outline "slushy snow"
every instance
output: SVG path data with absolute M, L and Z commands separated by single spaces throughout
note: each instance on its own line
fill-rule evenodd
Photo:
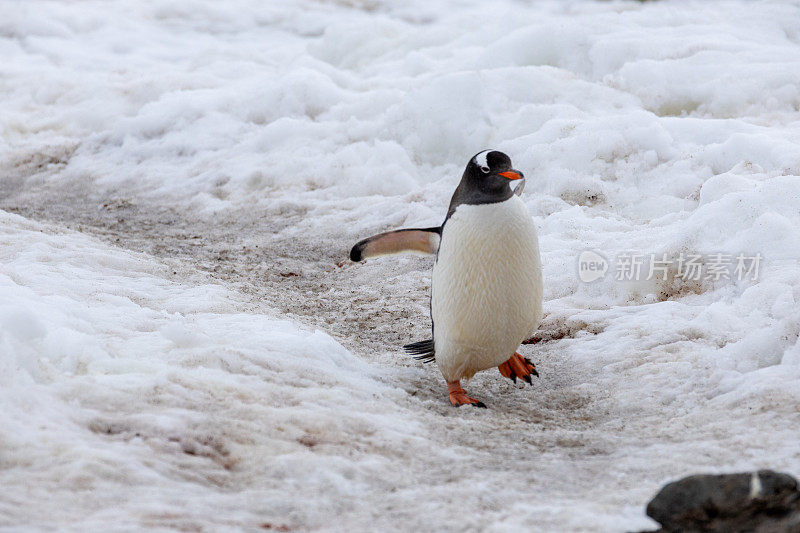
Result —
M 0 4 L 0 494 L 0 528 L 82 530 L 158 529 L 508 531 L 630 531 L 653 527 L 643 508 L 663 483 L 689 474 L 769 468 L 800 476 L 800 307 L 800 5 L 796 2 L 399 2 L 237 2 L 7 2 Z M 431 259 L 386 257 L 355 265 L 342 263 L 352 243 L 381 230 L 439 224 L 468 158 L 487 148 L 503 150 L 528 179 L 523 198 L 539 229 L 545 281 L 545 315 L 537 343 L 523 348 L 542 374 L 532 388 L 519 388 L 493 371 L 481 373 L 464 388 L 490 409 L 451 409 L 439 370 L 410 361 L 397 347 L 426 335 Z M 675 261 L 692 254 L 762 256 L 758 275 L 735 279 L 618 280 L 613 259 L 633 252 Z M 610 261 L 608 275 L 590 284 L 579 281 L 576 258 L 591 249 Z M 179 248 L 170 241 L 181 231 L 189 237 Z

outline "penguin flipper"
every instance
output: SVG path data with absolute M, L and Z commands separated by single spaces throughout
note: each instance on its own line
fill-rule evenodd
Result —
M 351 249 L 349 257 L 352 261 L 357 262 L 373 257 L 404 252 L 416 252 L 426 254 L 435 254 L 439 246 L 441 231 L 441 226 L 429 228 L 418 228 L 397 230 L 379 234 L 360 241 Z
M 427 340 L 411 343 L 403 346 L 404 349 L 408 354 L 416 356 L 414 358 L 425 363 L 429 363 L 435 361 L 435 348 L 433 339 L 427 339 Z

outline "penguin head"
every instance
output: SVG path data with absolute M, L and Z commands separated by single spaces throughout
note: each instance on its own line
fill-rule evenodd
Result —
M 445 222 L 461 204 L 476 205 L 496 203 L 508 200 L 514 193 L 511 188 L 511 184 L 517 184 L 516 191 L 521 193 L 524 176 L 521 172 L 513 168 L 509 157 L 502 152 L 494 150 L 484 150 L 471 158 L 468 162 L 459 184 L 452 197 Z
M 505 153 L 494 150 L 484 150 L 471 158 L 468 163 L 462 180 L 468 181 L 470 186 L 476 189 L 489 194 L 500 192 L 504 193 L 509 190 L 511 182 L 524 178 L 521 172 L 513 168 L 510 158 Z

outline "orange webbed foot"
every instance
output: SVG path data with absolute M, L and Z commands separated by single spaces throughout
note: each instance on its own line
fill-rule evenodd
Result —
M 510 379 L 515 382 L 517 378 L 521 378 L 532 385 L 532 380 L 531 376 L 538 376 L 539 375 L 533 363 L 528 359 L 515 352 L 513 356 L 507 361 L 498 366 L 500 373 L 505 377 Z
M 468 396 L 460 384 L 460 381 L 448 382 L 449 402 L 455 407 L 459 407 L 462 405 L 472 405 L 476 407 L 484 408 L 487 406 L 478 400 Z

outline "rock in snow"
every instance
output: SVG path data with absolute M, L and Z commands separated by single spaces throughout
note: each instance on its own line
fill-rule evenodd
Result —
M 662 525 L 662 532 L 683 532 L 698 531 L 731 532 L 757 531 L 762 533 L 773 532 L 800 532 L 800 493 L 795 479 L 790 475 L 769 470 L 761 470 L 756 472 L 714 475 L 707 474 L 690 476 L 665 485 L 647 506 L 647 514 Z

